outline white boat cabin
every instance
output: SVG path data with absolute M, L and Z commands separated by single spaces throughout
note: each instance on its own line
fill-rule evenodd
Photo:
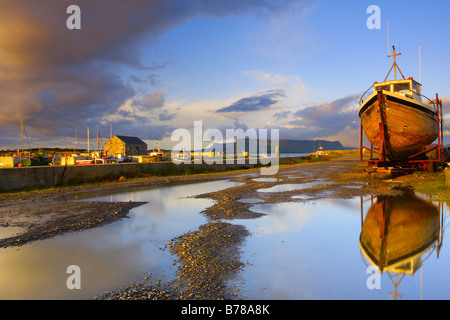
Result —
M 374 87 L 374 93 L 380 90 L 386 91 L 392 93 L 406 97 L 417 101 L 422 102 L 421 89 L 421 84 L 414 80 L 413 78 L 408 78 L 410 79 L 388 81 L 380 83 L 375 82 Z

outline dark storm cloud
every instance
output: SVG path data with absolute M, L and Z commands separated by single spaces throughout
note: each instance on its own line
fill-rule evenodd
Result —
M 142 62 L 143 50 L 166 31 L 199 15 L 218 16 L 237 15 L 246 12 L 262 15 L 285 9 L 293 0 L 274 1 L 270 0 L 188 0 L 79 0 L 75 2 L 66 0 L 2 0 L 0 14 L 0 94 L 2 106 L 0 117 L 0 126 L 14 126 L 24 117 L 31 131 L 44 139 L 65 135 L 70 136 L 68 128 L 99 125 L 108 115 L 115 114 L 123 103 L 137 95 L 131 84 L 143 80 L 157 85 L 157 72 L 167 66 L 165 61 Z M 66 13 L 67 6 L 77 4 L 81 10 L 81 30 L 68 30 L 65 22 L 70 14 Z M 152 72 L 147 80 L 128 75 L 129 83 L 119 76 L 119 69 L 124 66 Z M 158 136 L 167 133 L 164 129 L 159 130 L 147 129 L 143 131 Z M 129 126 L 132 131 L 134 123 L 130 121 Z M 144 129 L 140 123 L 136 130 Z M 156 105 L 142 104 L 150 108 Z M 270 99 L 260 103 L 270 103 Z M 5 138 L 0 144 L 7 143 Z
M 258 111 L 269 107 L 277 103 L 279 99 L 285 96 L 284 91 L 280 90 L 270 90 L 254 96 L 243 98 L 235 102 L 229 106 L 222 108 L 216 111 L 217 113 L 240 112 Z

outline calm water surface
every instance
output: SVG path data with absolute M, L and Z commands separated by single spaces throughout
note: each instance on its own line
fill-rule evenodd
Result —
M 257 204 L 253 206 L 253 211 L 267 214 L 260 219 L 234 222 L 245 225 L 254 234 L 248 238 L 244 249 L 243 260 L 249 262 L 241 276 L 241 288 L 247 299 L 446 299 L 450 298 L 450 275 L 448 271 L 450 264 L 450 253 L 445 244 L 449 240 L 445 233 L 433 232 L 441 226 L 446 226 L 448 219 L 448 207 L 438 208 L 440 204 L 434 204 L 414 198 L 404 198 L 393 207 L 386 207 L 389 217 L 386 221 L 386 229 L 390 228 L 392 233 L 380 238 L 380 225 L 370 225 L 370 217 L 384 215 L 375 209 L 386 204 L 384 200 L 367 197 L 348 200 L 329 199 L 314 202 L 266 204 Z M 396 250 L 395 246 L 403 247 L 406 253 L 403 260 L 398 260 L 394 266 L 385 266 L 382 273 L 376 274 L 367 268 L 373 264 L 362 250 L 359 241 L 363 226 L 366 233 L 372 233 L 376 241 L 383 237 L 388 254 Z M 428 227 L 425 220 L 434 227 L 421 233 L 414 221 L 419 221 L 420 229 Z M 415 227 L 413 236 L 401 234 Z M 419 233 L 427 240 L 422 243 Z M 418 244 L 421 250 L 415 250 Z
M 247 265 L 235 282 L 244 298 L 253 299 L 395 299 L 450 299 L 450 257 L 445 230 L 448 220 L 447 206 L 414 197 L 405 199 L 359 197 L 352 199 L 330 199 L 268 204 L 246 201 L 253 204 L 252 210 L 266 214 L 261 218 L 250 220 L 234 220 L 230 223 L 244 225 L 251 233 L 243 245 L 241 261 Z M 16 248 L 2 249 L 0 253 L 0 299 L 88 299 L 142 279 L 151 272 L 153 279 L 169 280 L 173 278 L 177 266 L 168 250 L 161 250 L 172 238 L 197 229 L 207 220 L 199 213 L 214 203 L 209 199 L 193 199 L 193 195 L 220 190 L 239 184 L 228 181 L 218 181 L 113 195 L 89 200 L 113 201 L 149 201 L 145 204 L 130 211 L 130 218 L 99 228 L 57 237 Z M 373 262 L 370 258 L 392 255 L 397 250 L 402 250 L 403 260 L 399 258 L 393 264 L 385 263 L 382 275 L 373 274 L 368 268 Z M 68 290 L 66 286 L 66 267 L 74 264 L 81 267 L 81 290 Z M 366 248 L 372 246 L 372 254 L 365 253 L 359 242 L 362 232 Z M 415 237 L 404 233 L 413 230 Z M 376 284 L 375 288 L 369 290 L 370 284 Z
M 130 218 L 103 227 L 65 235 L 37 242 L 17 248 L 0 249 L 0 299 L 90 299 L 94 296 L 102 295 L 106 290 L 113 290 L 129 283 L 141 280 L 151 272 L 154 279 L 166 280 L 172 277 L 175 271 L 172 258 L 168 250 L 161 250 L 172 238 L 194 230 L 207 221 L 199 212 L 214 204 L 212 200 L 190 198 L 196 194 L 216 191 L 238 185 L 237 183 L 226 181 L 217 181 L 192 185 L 177 186 L 89 199 L 89 201 L 148 201 L 149 203 L 133 209 L 130 213 Z M 67 290 L 66 281 L 69 276 L 66 272 L 69 265 L 78 265 L 81 270 L 81 290 Z

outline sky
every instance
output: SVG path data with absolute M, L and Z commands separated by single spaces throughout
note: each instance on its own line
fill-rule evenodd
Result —
M 243 129 L 278 129 L 280 139 L 340 141 L 344 146 L 355 147 L 359 146 L 359 98 L 374 82 L 384 80 L 392 64 L 392 59 L 388 58 L 388 23 L 389 27 L 389 44 L 402 54 L 396 59 L 404 76 L 422 80 L 424 95 L 434 99 L 438 92 L 446 112 L 450 113 L 450 21 L 446 16 L 450 10 L 450 2 L 445 0 L 425 1 L 350 0 L 342 1 L 320 0 L 41 0 L 0 0 L 0 150 L 21 148 L 20 119 L 24 122 L 26 147 L 74 147 L 75 135 L 78 148 L 87 148 L 87 127 L 90 133 L 90 149 L 95 148 L 99 129 L 104 143 L 112 135 L 136 136 L 146 141 L 151 149 L 156 141 L 164 148 L 171 148 L 178 142 L 170 141 L 175 129 L 193 129 L 195 121 L 202 121 L 203 128 L 232 129 L 236 124 Z M 75 16 L 66 10 L 71 4 L 80 7 L 79 29 L 69 29 L 66 22 Z M 379 29 L 368 29 L 367 21 L 373 18 L 374 12 L 367 10 L 372 4 L 380 8 Z

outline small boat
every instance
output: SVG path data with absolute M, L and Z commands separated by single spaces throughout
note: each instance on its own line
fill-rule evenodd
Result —
M 362 97 L 360 102 L 359 115 L 364 132 L 369 142 L 380 151 L 380 161 L 402 161 L 421 152 L 438 138 L 439 131 L 437 117 L 436 107 L 432 101 L 421 94 L 421 85 L 411 77 L 406 79 L 396 63 L 396 57 L 402 53 L 395 53 L 395 46 L 394 53 L 388 57 L 394 57 L 394 62 L 388 74 L 383 82 L 375 82 Z M 387 81 L 389 75 L 394 68 L 395 74 L 395 80 Z M 403 78 L 397 81 L 397 68 Z M 366 99 L 365 97 L 373 86 L 373 91 Z M 423 102 L 422 98 L 426 99 L 427 103 Z
M 158 141 L 153 148 L 153 149 L 149 154 L 149 156 L 156 157 L 164 157 L 164 152 L 162 151 L 161 150 L 159 146 L 159 145 Z
M 319 156 L 323 156 L 325 155 L 325 151 L 324 151 L 323 147 L 320 146 L 317 150 L 316 149 L 315 155 L 321 157 Z
M 321 145 L 316 151 L 308 155 L 308 157 L 320 157 L 325 155 L 325 152 L 323 147 Z
M 37 156 L 39 157 L 31 157 L 30 162 L 31 160 L 31 166 L 48 166 L 52 161 L 48 158 Z

